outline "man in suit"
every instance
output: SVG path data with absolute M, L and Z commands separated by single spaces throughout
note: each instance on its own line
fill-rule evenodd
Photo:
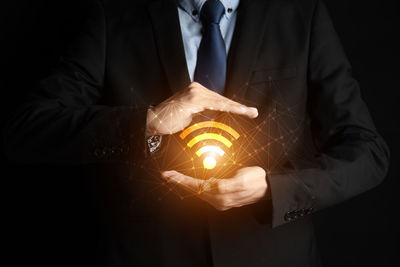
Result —
M 351 198 L 378 185 L 387 173 L 389 151 L 374 127 L 331 22 L 324 4 L 319 0 L 207 0 L 166 0 L 94 2 L 86 23 L 53 74 L 42 81 L 38 90 L 31 92 L 28 99 L 10 121 L 6 134 L 8 153 L 11 158 L 28 162 L 51 162 L 84 166 L 101 203 L 99 210 L 104 230 L 102 250 L 99 254 L 99 265 L 116 266 L 148 265 L 163 266 L 319 266 L 311 217 L 312 213 Z M 217 110 L 260 122 L 261 133 L 269 132 L 260 142 L 268 148 L 268 153 L 260 154 L 259 165 L 244 166 L 228 177 L 205 184 L 203 180 L 171 170 L 162 170 L 161 175 L 149 175 L 148 161 L 161 153 L 164 141 L 189 125 L 195 116 L 207 110 Z M 200 192 L 199 196 L 182 200 L 162 189 L 164 184 Z

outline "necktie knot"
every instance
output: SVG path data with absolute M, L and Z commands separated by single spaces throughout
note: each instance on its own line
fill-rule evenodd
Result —
M 219 24 L 222 17 L 225 12 L 225 9 L 222 3 L 218 0 L 207 0 L 203 5 L 203 6 L 200 13 L 200 17 L 202 21 L 205 25 L 213 24 Z

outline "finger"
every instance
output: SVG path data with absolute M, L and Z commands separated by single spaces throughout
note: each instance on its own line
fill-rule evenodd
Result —
M 265 172 L 262 168 L 254 167 L 244 167 L 237 170 L 234 176 L 230 178 L 220 179 L 214 179 L 216 180 L 210 188 L 211 189 L 206 191 L 216 194 L 234 194 L 245 191 L 252 187 L 257 185 L 254 180 L 259 177 L 264 177 L 261 179 L 265 179 Z
M 248 107 L 244 105 L 229 99 L 211 90 L 196 82 L 192 82 L 187 88 L 191 91 L 188 91 L 193 95 L 201 96 L 200 99 L 195 97 L 192 98 L 195 107 L 200 108 L 197 112 L 203 111 L 201 109 L 217 110 L 225 112 L 230 112 L 235 114 L 242 115 L 246 116 L 250 118 L 255 118 L 258 116 L 258 112 L 257 108 L 252 107 Z
M 183 174 L 173 170 L 169 171 L 165 171 L 161 173 L 162 177 L 166 179 L 169 182 L 177 184 L 189 190 L 190 191 L 198 193 L 202 191 L 204 180 L 194 178 Z
M 198 196 L 199 198 L 208 203 L 216 209 L 220 211 L 224 211 L 229 209 L 231 206 L 230 201 L 226 198 L 221 197 L 218 195 L 213 194 L 208 192 L 204 192 Z
M 187 176 L 175 171 L 166 171 L 162 173 L 162 176 L 170 182 L 174 183 L 184 188 L 189 191 L 194 192 L 197 196 L 197 197 L 213 206 L 219 210 L 224 210 L 227 208 L 222 205 L 222 201 L 220 201 L 220 197 L 210 193 L 207 193 L 203 190 L 207 190 L 207 187 L 209 184 L 207 180 L 202 180 Z
M 219 194 L 223 194 L 227 196 L 231 195 L 232 196 L 237 195 L 235 196 L 241 197 L 246 196 L 247 192 L 256 190 L 258 188 L 266 188 L 268 187 L 266 179 L 266 174 L 265 170 L 257 166 L 253 167 L 246 167 L 239 169 L 233 177 L 228 179 L 223 179 L 225 180 L 225 184 L 221 186 L 221 183 L 218 187 Z
M 199 198 L 208 203 L 214 207 L 218 210 L 223 211 L 228 209 L 232 207 L 232 200 L 234 201 L 238 197 L 231 193 L 229 198 L 227 195 L 217 194 L 213 192 L 215 189 L 214 185 L 216 185 L 214 181 L 220 179 L 213 179 L 203 180 L 184 175 L 178 172 L 174 171 L 166 171 L 162 172 L 162 176 L 170 182 L 178 185 L 183 187 L 188 190 L 196 193 Z
M 239 176 L 237 177 L 228 178 L 222 179 L 217 179 L 217 182 L 213 183 L 209 190 L 206 191 L 208 192 L 217 195 L 224 195 L 235 194 L 240 192 L 244 190 L 243 181 L 243 177 Z
M 194 178 L 172 170 L 173 171 L 165 171 L 161 173 L 164 178 L 169 182 L 179 185 L 186 188 L 193 192 L 200 194 L 205 192 L 216 195 L 231 194 L 240 192 L 246 190 L 245 180 L 247 180 L 245 176 L 241 175 L 236 176 L 228 179 L 219 179 L 211 178 L 206 180 Z
M 247 107 L 247 106 L 234 101 L 227 98 L 216 93 L 212 97 L 211 101 L 206 101 L 210 103 L 211 103 L 211 107 L 207 109 L 209 109 L 218 110 L 246 116 L 250 118 L 255 118 L 258 116 L 258 112 L 257 108 L 253 107 Z

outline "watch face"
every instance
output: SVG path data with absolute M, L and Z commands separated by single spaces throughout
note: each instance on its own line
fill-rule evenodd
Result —
M 156 151 L 160 146 L 162 140 L 162 136 L 156 135 L 152 136 L 151 136 L 147 139 L 148 149 L 149 147 L 149 152 L 152 153 Z

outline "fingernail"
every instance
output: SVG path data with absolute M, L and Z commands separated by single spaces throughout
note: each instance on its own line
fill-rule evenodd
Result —
M 253 107 L 249 108 L 249 110 L 250 110 L 253 115 L 254 113 L 254 118 L 258 116 L 258 109 Z
M 174 171 L 164 171 L 160 173 L 162 174 L 161 175 L 165 178 L 169 178 L 171 175 L 172 177 L 172 175 Z

